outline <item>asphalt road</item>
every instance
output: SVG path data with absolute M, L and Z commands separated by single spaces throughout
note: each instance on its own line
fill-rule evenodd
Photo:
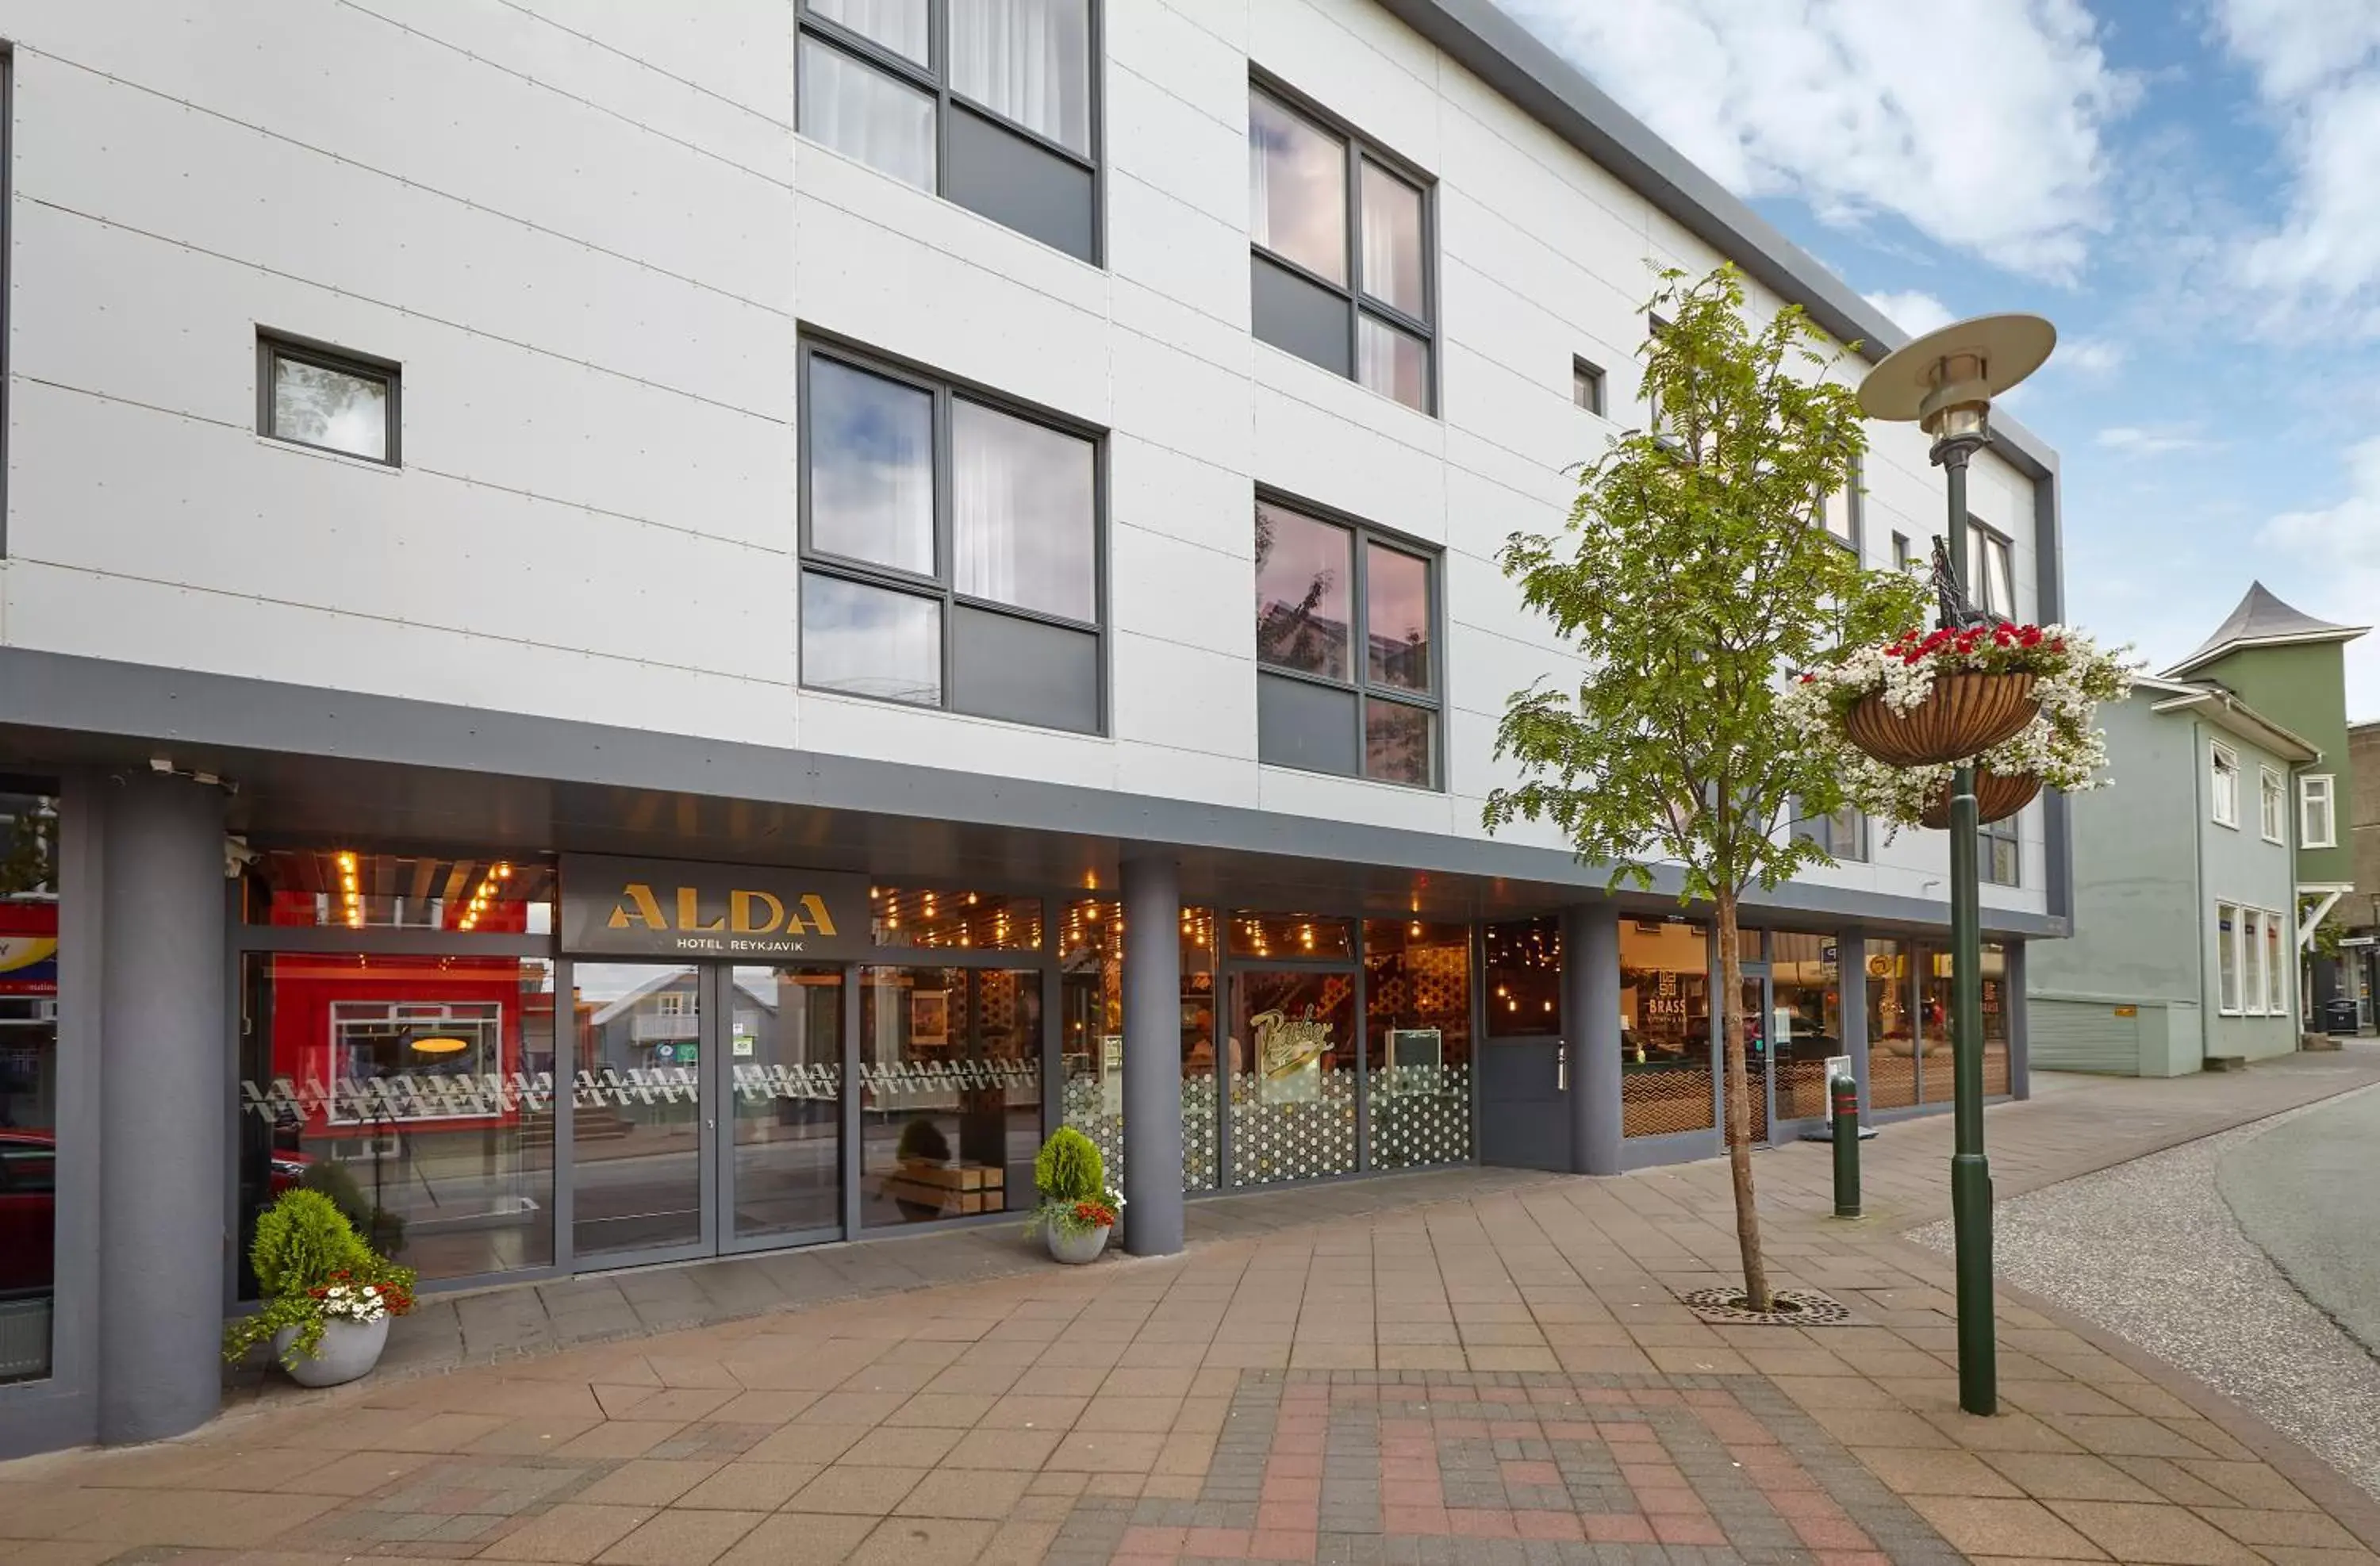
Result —
M 2216 1165 L 2216 1185 L 2246 1236 L 2266 1254 L 2308 1301 L 2325 1313 L 2369 1352 L 2380 1356 L 2380 1092 L 2365 1091 L 2310 1111 L 2228 1151 Z

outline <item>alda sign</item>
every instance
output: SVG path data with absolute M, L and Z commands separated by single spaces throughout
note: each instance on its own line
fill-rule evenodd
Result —
M 871 950 L 870 912 L 864 876 L 680 861 L 565 855 L 560 865 L 562 947 L 571 953 L 637 956 L 832 960 L 860 956 Z

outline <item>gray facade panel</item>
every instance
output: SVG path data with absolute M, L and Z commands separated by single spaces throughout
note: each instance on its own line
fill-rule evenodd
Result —
M 950 200 L 1089 263 L 1098 261 L 1095 178 L 1092 172 L 954 103 L 948 115 L 943 192 Z

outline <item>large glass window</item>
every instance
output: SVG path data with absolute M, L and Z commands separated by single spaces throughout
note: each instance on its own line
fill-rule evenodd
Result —
M 1349 969 L 1247 969 L 1234 976 L 1231 1036 L 1230 1118 L 1231 1185 L 1241 1186 L 1354 1172 L 1357 1168 L 1355 972 Z
M 37 1380 L 51 1374 L 56 1195 L 58 1068 L 59 846 L 57 800 L 47 793 L 0 792 L 0 1381 Z
M 1559 919 L 1544 918 L 1490 924 L 1485 933 L 1486 981 L 1488 987 L 1486 1008 L 1487 1034 L 1491 1038 L 1548 1036 L 1562 1033 L 1561 945 Z
M 1471 1156 L 1472 1029 L 1470 926 L 1410 920 L 1375 920 L 1364 925 L 1366 1031 L 1364 1065 L 1368 1073 L 1369 1167 L 1377 1170 L 1463 1161 Z
M 2301 823 L 2301 846 L 2308 848 L 2326 848 L 2335 846 L 2337 842 L 2335 812 L 2334 778 L 2332 774 L 2310 774 L 2300 777 Z
M 1622 919 L 1620 933 L 1623 1130 L 1626 1135 L 1653 1135 L 1715 1127 L 1709 930 L 1705 927 L 1682 921 Z
M 259 335 L 260 394 L 259 431 L 271 438 L 394 466 L 398 462 L 399 369 L 392 362 L 354 357 L 320 346 L 268 335 Z
M 2236 752 L 2223 745 L 2214 742 L 2210 747 L 2210 815 L 2215 823 L 2236 827 L 2239 823 L 2240 764 Z
M 704 1099 L 701 1058 L 704 1014 L 704 968 L 686 964 L 577 962 L 571 965 L 575 1037 L 573 1191 L 575 1255 L 579 1258 L 665 1250 L 699 1244 L 704 1238 L 702 1194 Z
M 807 686 L 1087 733 L 1101 727 L 1099 446 L 1092 435 L 842 351 L 805 350 L 802 465 L 805 562 L 801 610 L 801 678 Z
M 2240 907 L 2227 903 L 2216 905 L 2216 938 L 2219 981 L 2218 1004 L 2221 1013 L 2237 1015 L 2242 1009 L 2240 977 L 2240 940 L 2242 924 Z
M 1918 1055 L 1921 1048 L 1944 1048 L 1943 1061 L 1948 1062 L 1947 1050 L 1939 1031 L 1929 1032 L 1921 1046 L 1910 959 L 1906 946 L 1899 941 L 1870 939 L 1865 943 L 1866 990 L 1870 1106 L 1877 1110 L 1908 1108 L 1917 1104 Z
M 253 953 L 242 960 L 239 1182 L 243 1217 L 242 1255 L 256 1215 L 282 1191 L 302 1185 L 331 1197 L 367 1238 L 428 1280 L 457 1279 L 552 1265 L 555 991 L 552 965 L 542 959 L 456 952 L 447 954 Z
M 1939 945 L 1920 944 L 1917 948 L 1920 980 L 1916 1061 L 1917 1101 L 1927 1104 L 1949 1103 L 1956 1099 L 1953 983 L 1955 967 L 1954 953 Z M 2010 1089 L 2005 949 L 1998 942 L 1983 942 L 1980 987 L 1984 1029 L 1984 1077 L 1986 1095 L 2006 1094 Z
M 1043 941 L 1042 902 L 1035 897 L 927 887 L 876 886 L 871 888 L 871 940 L 876 946 L 1013 951 L 1038 951 Z
M 1357 776 L 1424 788 L 1437 787 L 1440 674 L 1435 649 L 1435 559 L 1356 524 L 1330 521 L 1271 501 L 1259 500 L 1255 514 L 1256 637 L 1259 664 L 1259 758 L 1267 763 Z
M 1434 328 L 1427 194 L 1425 183 L 1390 156 L 1344 127 L 1331 127 L 1262 88 L 1251 88 L 1249 167 L 1255 333 L 1259 338 L 1423 412 L 1433 410 Z
M 1095 178 L 1096 81 L 1091 0 L 802 0 L 797 120 L 800 134 L 907 183 L 933 192 L 1085 261 L 1098 260 Z
M 269 848 L 250 856 L 240 881 L 242 917 L 249 925 L 368 929 L 443 930 L 456 933 L 546 935 L 552 932 L 555 878 L 552 864 L 540 859 L 382 853 L 335 845 L 328 848 Z
M 1062 1035 L 1065 1078 L 1062 1099 L 1065 1122 L 1100 1145 L 1111 1184 L 1121 1190 L 1125 1147 L 1123 1132 L 1123 915 L 1114 900 L 1086 898 L 1066 904 L 1058 944 L 1063 989 Z M 1184 907 L 1179 923 L 1181 1076 L 1184 1190 L 1210 1190 L 1216 1185 L 1217 1117 L 1214 1014 L 1216 920 L 1211 909 Z
M 1866 818 L 1859 809 L 1848 806 L 1828 816 L 1803 816 L 1798 799 L 1791 807 L 1791 832 L 1794 839 L 1814 842 L 1838 862 L 1864 862 L 1868 856 Z
M 835 968 L 808 969 L 737 966 L 729 974 L 729 1063 L 733 1140 L 732 1237 L 792 1236 L 832 1232 L 841 1226 L 842 970 Z
M 1041 977 L 1038 970 L 871 966 L 859 969 L 861 1014 L 862 1223 L 876 1227 L 1028 1208 L 1034 1204 L 1033 1164 L 1042 1135 L 1041 1061 Z
M 1828 935 L 1779 931 L 1769 936 L 1775 1026 L 1770 1041 L 1779 1119 L 1823 1118 L 1828 1112 L 1825 1062 L 1844 1052 L 1837 938 Z

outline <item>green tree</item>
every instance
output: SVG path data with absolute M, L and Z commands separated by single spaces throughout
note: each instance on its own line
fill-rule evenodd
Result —
M 1823 378 L 1840 354 L 1795 306 L 1760 325 L 1748 321 L 1741 275 L 1725 266 L 1697 281 L 1665 271 L 1646 310 L 1658 323 L 1639 352 L 1650 428 L 1628 432 L 1579 471 L 1579 491 L 1563 537 L 1514 533 L 1500 553 L 1504 571 L 1577 651 L 1585 670 L 1573 691 L 1543 681 L 1508 698 L 1495 753 L 1517 762 L 1524 783 L 1492 792 L 1483 816 L 1491 832 L 1520 819 L 1559 826 L 1583 863 L 1609 868 L 1610 885 L 1652 889 L 1656 867 L 1676 867 L 1682 899 L 1714 905 L 1721 970 L 1712 1009 L 1724 1016 L 1726 1125 L 1746 1294 L 1754 1308 L 1769 1308 L 1751 1164 L 1738 911 L 1747 888 L 1770 889 L 1829 856 L 1791 825 L 1828 815 L 1847 804 L 1837 770 L 1777 708 L 1780 685 L 1840 648 L 1918 624 L 1925 595 L 1913 577 L 1868 570 L 1819 523 L 1825 500 L 1854 481 L 1865 440 L 1853 392 Z

